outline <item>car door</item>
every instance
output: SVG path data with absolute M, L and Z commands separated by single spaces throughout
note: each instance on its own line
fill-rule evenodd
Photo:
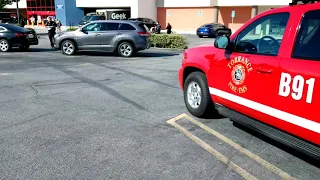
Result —
M 78 47 L 81 49 L 89 49 L 87 50 L 96 49 L 100 49 L 100 28 L 101 24 L 99 23 L 90 23 L 82 28 L 81 32 L 79 34 L 76 38 L 77 39 Z
M 276 124 L 274 120 L 267 115 L 271 113 L 266 107 L 274 107 L 277 101 L 278 87 L 278 81 L 280 77 L 279 66 L 279 60 L 281 43 L 285 32 L 282 30 L 286 28 L 289 17 L 289 13 L 280 13 L 265 16 L 256 20 L 241 31 L 232 41 L 233 46 L 232 51 L 221 49 L 210 63 L 209 80 L 210 91 L 213 96 L 214 101 L 218 103 L 254 118 L 261 120 L 267 123 Z
M 320 119 L 318 114 L 320 105 L 320 93 L 316 93 L 320 91 L 320 55 L 319 51 L 320 33 L 320 12 L 319 6 L 315 9 L 306 11 L 305 9 L 299 10 L 304 12 L 296 13 L 301 16 L 296 18 L 302 21 L 296 21 L 296 24 L 292 27 L 300 27 L 296 36 L 297 37 L 291 36 L 291 45 L 286 50 L 287 55 L 280 62 L 281 75 L 278 80 L 278 95 L 277 100 L 282 103 L 276 104 L 278 109 L 282 111 L 279 118 L 287 117 L 283 120 L 288 122 L 285 126 L 291 129 L 294 134 L 310 141 L 316 144 L 320 145 Z M 302 17 L 301 14 L 305 14 Z
M 114 40 L 119 33 L 118 31 L 119 27 L 119 23 L 113 22 L 103 22 L 102 24 L 100 33 L 101 41 L 100 40 L 101 49 L 109 51 L 113 50 L 115 45 L 114 42 Z

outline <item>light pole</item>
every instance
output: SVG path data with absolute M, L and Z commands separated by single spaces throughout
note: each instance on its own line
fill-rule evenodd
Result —
M 17 24 L 21 23 L 20 22 L 19 9 L 19 5 L 18 4 L 19 0 L 15 0 L 16 2 L 17 18 L 18 21 Z

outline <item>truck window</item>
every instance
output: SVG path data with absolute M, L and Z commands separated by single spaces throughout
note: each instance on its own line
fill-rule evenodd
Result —
M 250 53 L 266 55 L 278 55 L 278 53 L 284 33 L 290 14 L 288 13 L 280 13 L 266 16 L 261 18 L 254 22 L 246 28 L 238 35 L 235 48 L 236 52 L 246 53 Z
M 320 10 L 315 10 L 305 13 L 301 22 L 300 28 L 297 36 L 295 42 L 292 57 L 301 59 L 320 60 L 319 46 L 320 36 Z

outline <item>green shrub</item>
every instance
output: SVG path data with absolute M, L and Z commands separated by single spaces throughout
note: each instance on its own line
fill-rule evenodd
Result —
M 187 49 L 188 47 L 188 42 L 186 38 L 182 36 L 173 34 L 152 34 L 150 37 L 151 47 L 166 48 L 183 49 Z
M 79 28 L 68 28 L 67 31 L 74 31 L 78 29 Z

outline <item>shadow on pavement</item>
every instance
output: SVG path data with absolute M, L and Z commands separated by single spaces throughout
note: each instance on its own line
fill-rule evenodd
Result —
M 179 55 L 179 52 L 163 51 L 164 50 L 160 51 L 151 51 L 139 52 L 132 57 L 162 57 L 175 56 Z M 78 52 L 76 55 L 94 56 L 104 56 L 121 57 L 117 53 L 113 53 L 100 51 L 80 51 L 82 52 Z
M 38 48 L 30 47 L 30 49 L 28 50 L 21 50 L 18 48 L 13 48 L 12 47 L 11 52 L 46 52 L 53 51 L 57 51 L 57 50 L 49 48 Z
M 268 137 L 250 129 L 242 125 L 235 122 L 233 122 L 233 125 L 238 128 L 244 131 L 257 138 L 261 139 L 261 140 L 266 142 L 296 157 L 318 168 L 320 168 L 320 162 L 315 159 L 314 159 L 299 151 L 286 145 L 272 139 Z

